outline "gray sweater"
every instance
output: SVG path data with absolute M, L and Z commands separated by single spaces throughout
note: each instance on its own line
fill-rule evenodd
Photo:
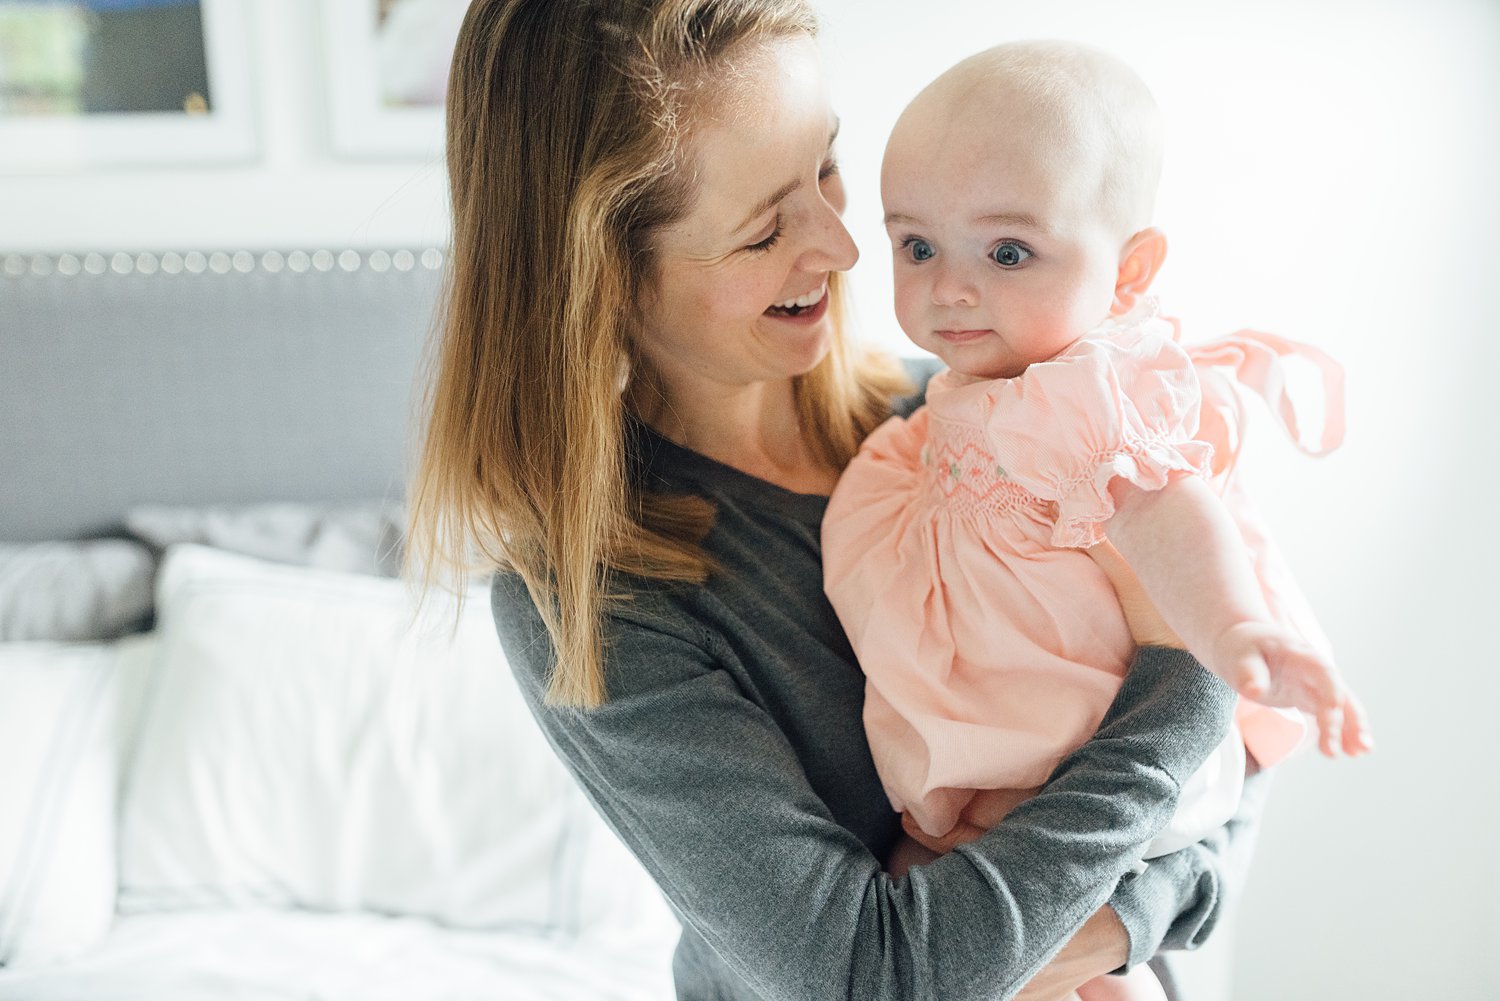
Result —
M 902 1001 L 1011 998 L 1101 904 L 1112 903 L 1130 933 L 1132 965 L 1164 948 L 1190 948 L 1205 938 L 1248 859 L 1261 783 L 1252 780 L 1243 813 L 1211 839 L 1128 874 L 1141 851 L 1173 814 L 1179 785 L 1219 742 L 1232 714 L 1232 693 L 1183 652 L 1143 649 L 1095 737 L 1061 764 L 1046 788 L 982 838 L 896 880 L 880 866 L 901 829 L 876 775 L 861 723 L 863 677 L 821 586 L 820 525 L 826 498 L 785 491 L 637 428 L 636 451 L 649 487 L 706 496 L 719 512 L 705 548 L 721 569 L 702 587 L 642 583 L 606 623 L 606 705 L 584 712 L 542 705 L 551 656 L 549 637 L 519 577 L 502 573 L 493 584 L 493 609 L 503 646 L 541 728 L 596 807 L 653 876 L 685 925 L 673 966 L 678 997 L 695 1001 L 818 1001 L 837 998 Z

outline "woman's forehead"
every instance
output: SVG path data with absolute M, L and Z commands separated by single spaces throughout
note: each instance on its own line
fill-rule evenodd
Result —
M 691 173 L 697 195 L 685 221 L 696 230 L 730 233 L 752 223 L 775 203 L 803 184 L 812 183 L 817 167 L 826 156 L 837 126 L 817 52 L 810 39 L 788 40 L 742 62 L 728 88 L 739 93 L 726 93 L 717 113 L 696 115 L 685 136 L 685 169 Z
M 785 105 L 807 96 L 827 101 L 826 79 L 819 51 L 812 37 L 800 34 L 745 43 L 733 49 L 708 68 L 694 85 L 691 103 L 690 124 L 721 124 L 731 127 L 751 125 L 776 114 Z

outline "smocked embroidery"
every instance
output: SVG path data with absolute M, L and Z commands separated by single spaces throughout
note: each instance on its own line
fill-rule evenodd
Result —
M 929 441 L 921 450 L 920 459 L 927 471 L 927 479 L 935 505 L 963 513 L 983 511 L 1001 513 L 1045 503 L 1011 480 L 1003 467 L 985 446 L 982 431 L 971 426 L 944 420 L 933 414 L 929 426 Z

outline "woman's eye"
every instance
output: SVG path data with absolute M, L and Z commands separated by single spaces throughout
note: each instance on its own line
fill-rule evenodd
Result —
M 935 254 L 935 250 L 924 240 L 918 238 L 910 237 L 903 240 L 901 245 L 913 261 L 921 262 L 931 259 Z
M 762 240 L 747 246 L 745 249 L 754 252 L 761 252 L 769 250 L 775 245 L 781 234 L 781 228 L 779 222 L 768 236 Z
M 836 160 L 830 160 L 821 167 L 818 177 L 820 182 L 828 179 L 839 173 L 839 166 Z
M 990 256 L 997 264 L 1007 267 L 1012 267 L 1018 265 L 1033 255 L 1029 249 L 1015 242 L 1006 241 L 999 244 L 992 250 Z

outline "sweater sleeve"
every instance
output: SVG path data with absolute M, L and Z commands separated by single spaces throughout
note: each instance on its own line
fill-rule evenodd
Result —
M 502 575 L 494 589 L 496 620 L 507 655 L 542 729 L 595 805 L 649 871 L 680 915 L 758 995 L 771 1001 L 845 997 L 871 1001 L 1011 999 L 1102 903 L 1174 811 L 1179 785 L 1219 742 L 1233 713 L 1233 693 L 1182 651 L 1143 650 L 1093 739 L 1064 760 L 1046 788 L 982 838 L 894 880 L 854 834 L 837 823 L 812 788 L 787 739 L 770 717 L 718 664 L 730 651 L 717 649 L 713 635 L 676 623 L 666 629 L 638 608 L 609 620 L 606 629 L 608 703 L 589 711 L 548 706 L 542 700 L 551 653 L 547 634 L 522 585 Z
M 1238 809 L 1228 823 L 1199 843 L 1166 856 L 1152 859 L 1144 872 L 1125 876 L 1109 902 L 1126 928 L 1130 941 L 1129 956 L 1125 969 L 1147 961 L 1159 950 L 1194 950 L 1206 942 L 1226 907 L 1232 904 L 1244 886 L 1273 772 L 1263 770 L 1247 775 Z

